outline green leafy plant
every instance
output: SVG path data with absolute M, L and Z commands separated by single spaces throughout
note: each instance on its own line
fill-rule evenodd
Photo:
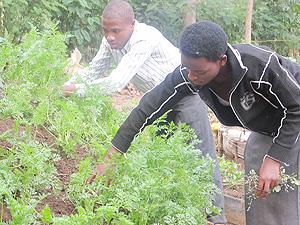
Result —
M 228 160 L 226 160 L 224 156 L 220 157 L 219 158 L 220 172 L 222 177 L 224 186 L 229 186 L 227 187 L 233 188 L 244 185 L 244 172 L 240 169 L 238 164 L 232 161 Z
M 185 129 L 176 131 L 172 128 L 172 134 L 168 139 L 163 136 L 155 137 L 157 127 L 153 126 L 137 138 L 130 149 L 130 152 L 122 159 L 115 161 L 116 165 L 116 171 L 109 177 L 113 180 L 109 188 L 105 187 L 107 181 L 101 177 L 95 185 L 93 191 L 83 187 L 84 174 L 87 175 L 85 171 L 91 171 L 86 169 L 80 169 L 78 174 L 73 176 L 70 187 L 68 191 L 70 197 L 81 206 L 87 208 L 93 204 L 95 212 L 99 217 L 103 223 L 122 224 L 116 221 L 125 218 L 133 224 L 204 224 L 206 220 L 206 216 L 207 212 L 219 212 L 212 206 L 212 199 L 216 190 L 212 181 L 212 162 L 205 157 L 201 156 L 188 141 L 193 135 Z M 88 199 L 95 195 L 99 196 L 91 203 Z M 81 164 L 82 168 L 88 168 L 88 161 Z M 102 183 L 99 187 L 99 182 Z
M 37 30 L 33 30 L 27 35 L 25 35 L 24 41 L 20 45 L 14 46 L 10 45 L 8 39 L 3 46 L 6 53 L 0 55 L 7 64 L 5 70 L 2 71 L 5 82 L 4 93 L 6 97 L 0 100 L 1 116 L 6 118 L 11 117 L 22 120 L 25 123 L 35 126 L 44 128 L 55 137 L 57 144 L 61 146 L 64 151 L 69 154 L 74 151 L 77 145 L 88 146 L 96 146 L 100 143 L 108 143 L 117 129 L 117 121 L 121 121 L 122 117 L 118 116 L 115 109 L 113 109 L 110 97 L 105 96 L 96 88 L 88 90 L 85 98 L 79 98 L 75 96 L 67 99 L 62 97 L 61 85 L 68 78 L 63 76 L 63 69 L 66 64 L 65 53 L 66 47 L 64 43 L 64 36 L 60 34 L 54 29 L 41 34 Z M 14 53 L 14 57 L 6 58 L 6 56 Z
M 245 19 L 247 3 L 243 0 L 228 0 L 225 2 L 214 0 L 204 0 L 198 5 L 197 12 L 197 16 L 199 20 L 210 20 L 220 24 L 228 36 L 229 40 L 229 43 L 238 43 L 242 42 L 243 38 L 244 30 L 244 19 Z
M 9 206 L 12 219 L 12 220 L 8 223 L 12 225 L 27 224 L 36 224 L 37 222 L 38 217 L 38 213 L 36 212 L 35 207 L 37 203 L 37 201 L 32 199 L 31 201 L 24 201 L 24 199 L 16 199 L 10 196 L 9 195 L 6 201 L 8 206 Z
M 52 162 L 56 157 L 52 154 L 51 149 L 31 140 L 27 137 L 24 138 L 28 140 L 19 140 L 7 135 L 6 139 L 2 136 L 1 140 L 11 143 L 11 147 L 7 149 L 3 149 L 0 154 L 0 179 L 5 188 L 5 192 L 1 193 L 0 194 L 8 193 L 19 196 L 29 197 L 43 193 L 43 189 L 58 188 L 58 181 L 55 177 L 55 168 Z
M 258 0 L 254 2 L 252 28 L 252 43 L 259 45 L 265 45 L 271 47 L 272 49 L 285 56 L 296 56 L 299 48 L 299 39 L 300 29 L 299 25 L 300 13 L 300 5 L 298 0 L 290 0 L 286 1 L 282 0 Z M 199 20 L 208 19 L 220 24 L 228 35 L 229 39 L 229 43 L 243 43 L 244 39 L 245 27 L 244 23 L 246 12 L 247 2 L 243 0 L 227 0 L 225 3 L 217 0 L 204 0 L 198 5 L 197 14 Z
M 41 214 L 41 219 L 44 224 L 51 224 L 52 218 L 51 214 L 51 210 L 49 206 L 47 205 L 42 209 Z
M 32 26 L 37 27 L 42 30 L 46 28 L 49 28 L 49 24 L 51 24 L 51 20 L 55 20 L 54 16 L 60 13 L 63 6 L 60 0 L 49 1 L 45 0 L 34 1 L 32 0 L 13 0 L 15 1 L 7 0 L 2 0 L 3 26 L 0 31 L 1 31 L 0 36 L 4 36 L 6 33 L 10 36 L 15 43 L 19 43 L 22 41 L 23 35 L 31 30 Z
M 295 56 L 299 54 L 297 52 L 300 46 L 299 38 L 300 32 L 300 5 L 299 1 L 295 0 L 289 0 L 285 1 L 281 0 L 269 0 L 267 1 L 257 1 L 254 6 L 253 19 L 253 38 L 254 42 L 260 45 L 266 45 L 270 47 L 280 53 L 286 56 Z M 268 28 L 268 32 L 264 31 Z
M 178 42 L 178 38 L 183 28 L 182 12 L 186 4 L 186 0 L 171 0 L 167 1 L 153 0 L 140 1 L 136 0 L 131 0 L 130 2 L 134 9 L 136 17 L 140 22 L 143 22 L 153 26 L 160 30 L 165 36 L 169 40 L 177 47 Z M 170 23 L 173 26 L 169 26 Z
M 33 141 L 28 133 L 21 133 L 19 129 L 15 132 L 11 131 L 3 134 L 0 137 L 0 143 L 5 142 L 7 143 L 7 148 L 0 147 L 0 197 L 6 204 L 9 209 L 12 218 L 9 224 L 32 224 L 39 220 L 39 214 L 35 209 L 38 203 L 47 196 L 50 190 L 57 190 L 59 187 L 59 181 L 56 175 L 56 170 L 53 162 L 57 160 L 57 156 L 48 147 Z M 21 138 L 18 136 L 22 134 Z
M 67 43 L 70 49 L 74 49 L 77 46 L 84 55 L 86 60 L 89 61 L 97 52 L 101 42 L 102 38 L 102 34 L 100 24 L 100 18 L 103 10 L 105 6 L 108 2 L 108 0 L 62 0 L 62 4 L 64 8 L 58 18 L 60 22 L 59 26 L 61 32 L 66 33 L 69 37 Z

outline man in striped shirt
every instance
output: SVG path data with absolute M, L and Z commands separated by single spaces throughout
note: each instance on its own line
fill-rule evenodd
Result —
M 114 92 L 122 90 L 130 81 L 137 89 L 143 92 L 149 91 L 162 81 L 170 73 L 180 64 L 180 51 L 174 46 L 155 28 L 139 22 L 134 19 L 134 13 L 132 8 L 128 2 L 120 0 L 112 0 L 105 8 L 102 15 L 102 27 L 104 35 L 99 51 L 85 72 L 81 74 L 80 79 L 84 82 L 76 84 L 73 78 L 64 85 L 65 96 L 77 91 L 80 96 L 89 85 L 98 85 L 103 88 L 108 92 Z M 186 123 L 195 130 L 197 136 L 201 141 L 198 147 L 203 154 L 208 155 L 217 162 L 214 143 L 207 112 L 207 108 L 196 92 L 187 96 L 175 105 L 171 114 L 172 120 L 176 123 Z M 209 220 L 222 224 L 226 222 L 223 210 L 224 208 L 224 200 L 222 194 L 217 194 L 215 200 L 215 205 L 222 210 L 222 215 L 211 216 Z M 215 166 L 214 181 L 222 192 L 222 183 L 218 165 Z M 107 78 L 104 75 L 114 62 L 117 66 Z
M 100 48 L 97 54 L 93 59 L 88 68 L 81 73 L 79 79 L 82 83 L 76 83 L 76 73 L 64 86 L 65 95 L 69 95 L 76 90 L 77 94 L 82 95 L 87 87 L 91 85 L 98 85 L 107 92 L 112 92 L 120 91 L 130 82 L 140 91 L 145 92 L 151 89 L 163 80 L 165 76 L 174 70 L 180 63 L 180 54 L 178 49 L 171 43 L 155 28 L 139 22 L 134 19 L 134 15 L 131 7 L 126 10 L 118 10 L 118 5 L 122 1 L 112 1 L 103 12 L 102 19 L 102 28 L 104 35 Z M 110 74 L 109 76 L 105 76 L 106 73 L 115 63 L 117 66 Z M 129 3 L 121 3 L 126 5 Z

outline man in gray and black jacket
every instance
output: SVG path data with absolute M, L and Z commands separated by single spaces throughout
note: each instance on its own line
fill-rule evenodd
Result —
M 104 163 L 99 165 L 96 173 L 101 174 L 112 154 L 116 152 L 122 153 L 126 152 L 135 136 L 146 126 L 154 121 L 171 108 L 186 95 L 197 92 L 205 102 L 214 112 L 222 124 L 230 126 L 240 126 L 249 129 L 252 133 L 247 143 L 245 155 L 245 162 L 246 174 L 253 168 L 258 173 L 259 179 L 256 195 L 259 199 L 252 203 L 251 210 L 246 212 L 247 225 L 273 225 L 290 224 L 300 224 L 299 217 L 300 213 L 298 187 L 288 192 L 271 193 L 272 189 L 279 184 L 281 175 L 280 167 L 285 166 L 286 173 L 290 174 L 294 173 L 299 175 L 300 129 L 300 69 L 297 64 L 269 50 L 248 44 L 243 44 L 232 46 L 227 43 L 227 37 L 223 30 L 215 23 L 204 21 L 188 26 L 183 33 L 180 41 L 181 59 L 182 65 L 175 69 L 173 73 L 169 74 L 163 82 L 145 95 L 120 128 L 112 141 L 112 147 L 107 153 Z

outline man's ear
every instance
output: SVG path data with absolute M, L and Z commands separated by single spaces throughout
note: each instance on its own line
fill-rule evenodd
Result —
M 220 60 L 221 66 L 227 65 L 226 64 L 228 60 L 228 59 L 227 55 L 224 55 L 220 57 Z
M 135 20 L 134 18 L 131 24 L 132 27 L 136 26 L 135 25 Z

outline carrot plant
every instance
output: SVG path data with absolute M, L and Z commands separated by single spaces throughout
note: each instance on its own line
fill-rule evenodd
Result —
M 106 186 L 107 180 L 101 177 L 93 186 L 84 186 L 83 182 L 89 174 L 85 171 L 91 171 L 88 161 L 82 162 L 82 168 L 79 173 L 72 176 L 71 184 L 68 190 L 70 198 L 76 203 L 78 207 L 83 207 L 91 213 L 94 213 L 97 218 L 101 219 L 99 224 L 120 224 L 119 219 L 124 218 L 132 224 L 205 224 L 207 212 L 215 212 L 219 211 L 212 206 L 212 199 L 216 190 L 212 181 L 212 161 L 207 158 L 200 155 L 193 146 L 193 143 L 188 144 L 187 141 L 192 136 L 191 133 L 183 129 L 177 130 L 172 129 L 172 135 L 168 138 L 154 136 L 156 129 L 154 125 L 144 133 L 139 136 L 134 142 L 128 153 L 124 158 L 116 161 L 116 169 L 111 177 L 112 183 L 109 187 Z
M 57 92 L 59 88 L 58 83 L 63 81 L 62 71 L 66 63 L 65 55 L 66 48 L 63 42 L 63 35 L 59 34 L 54 30 L 47 31 L 42 34 L 35 30 L 33 30 L 26 35 L 22 44 L 15 46 L 11 45 L 8 40 L 0 45 L 0 52 L 5 52 L 0 55 L 0 60 L 4 65 L 0 67 L 0 72 L 3 78 L 5 84 L 4 89 L 4 98 L 0 101 L 1 115 L 3 117 L 13 117 L 22 119 L 25 121 L 30 122 L 34 110 L 40 103 L 48 100 L 50 95 Z
M 0 179 L 5 188 L 3 188 L 5 192 L 17 196 L 31 197 L 42 193 L 44 189 L 57 188 L 58 181 L 55 175 L 56 170 L 53 163 L 56 157 L 51 151 L 51 149 L 30 139 L 29 137 L 23 138 L 17 138 L 10 135 L 6 136 L 1 135 L 0 140 L 10 143 L 11 147 L 5 149 L 1 148 L 0 155 Z
M 288 192 L 291 191 L 295 191 L 295 188 L 300 185 L 300 178 L 294 173 L 290 174 L 286 173 L 285 167 L 281 165 L 280 170 L 280 172 L 281 178 L 278 184 L 273 188 L 272 188 L 268 194 L 272 194 L 271 193 L 275 194 L 282 191 Z M 245 184 L 247 187 L 247 192 L 245 193 L 248 200 L 247 211 L 251 210 L 251 206 L 254 200 L 258 199 L 258 198 L 256 194 L 258 189 L 259 180 L 259 176 L 256 171 L 252 169 L 248 172 L 250 173 L 245 176 Z M 289 165 L 284 165 L 287 166 Z
M 20 131 L 16 133 L 11 132 L 1 134 L 0 139 L 1 142 L 6 142 L 8 147 L 4 148 L 0 146 L 0 197 L 6 204 L 10 210 L 10 212 L 12 219 L 10 224 L 33 224 L 39 217 L 39 215 L 35 209 L 36 205 L 44 198 L 47 196 L 50 190 L 57 190 L 59 187 L 59 181 L 56 175 L 56 170 L 53 163 L 57 158 L 50 148 L 44 145 L 40 144 L 33 140 L 25 133 L 20 137 Z
M 52 116 L 48 118 L 49 124 L 49 130 L 55 134 L 59 145 L 63 148 L 66 153 L 72 152 L 77 144 L 84 146 L 96 146 L 97 143 L 108 144 L 117 130 L 117 128 L 120 123 L 122 118 L 112 106 L 111 99 L 95 90 L 92 92 L 87 93 L 86 98 L 78 98 L 75 96 L 68 99 L 56 99 L 52 105 Z

